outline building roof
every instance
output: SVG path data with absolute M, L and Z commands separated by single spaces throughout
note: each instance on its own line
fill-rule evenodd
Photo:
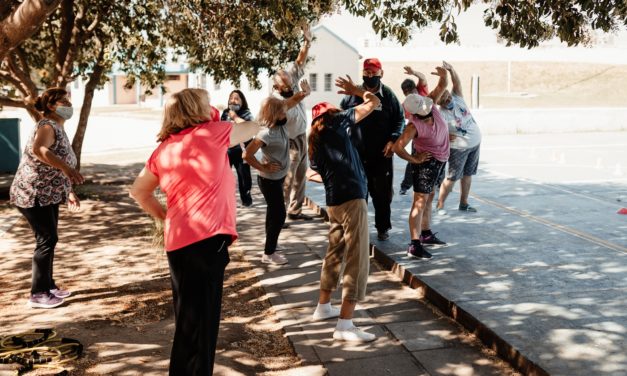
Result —
M 330 29 L 324 25 L 319 25 L 310 30 L 314 33 L 319 30 L 325 29 L 323 30 L 325 30 L 335 38 L 343 44 L 355 52 L 359 55 L 359 51 L 354 46 L 349 43 L 344 39 L 335 33 Z M 360 57 L 361 59 L 361 54 Z

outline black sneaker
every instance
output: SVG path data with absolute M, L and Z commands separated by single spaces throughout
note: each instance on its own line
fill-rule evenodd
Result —
M 426 236 L 420 235 L 420 240 L 423 245 L 446 245 L 447 243 L 443 241 L 436 237 L 437 231 L 436 233 L 432 233 L 431 235 Z
M 433 256 L 427 251 L 424 248 L 421 244 L 416 245 L 412 243 L 408 246 L 407 255 L 408 257 L 429 259 Z
M 403 188 L 401 188 L 399 192 L 400 195 L 407 195 L 407 189 Z
M 383 231 L 377 231 L 377 236 L 378 240 L 383 241 L 385 241 L 389 239 L 389 235 L 387 230 Z

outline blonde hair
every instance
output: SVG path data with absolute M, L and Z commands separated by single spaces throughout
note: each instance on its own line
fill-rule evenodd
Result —
M 205 89 L 191 88 L 185 89 L 173 94 L 166 103 L 164 109 L 164 116 L 161 129 L 158 134 L 157 140 L 161 142 L 168 138 L 170 135 L 175 134 L 187 128 L 192 127 L 204 122 L 210 121 L 211 117 L 211 109 L 209 101 L 209 94 Z
M 261 126 L 265 126 L 269 128 L 275 125 L 276 121 L 282 118 L 281 114 L 285 114 L 286 108 L 284 101 L 280 99 L 273 97 L 268 97 L 262 101 L 259 113 L 257 117 L 257 121 Z

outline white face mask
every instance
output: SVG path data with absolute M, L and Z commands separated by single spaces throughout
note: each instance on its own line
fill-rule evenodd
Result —
M 65 120 L 69 120 L 73 115 L 73 107 L 67 106 L 58 106 L 55 111 L 55 113 Z

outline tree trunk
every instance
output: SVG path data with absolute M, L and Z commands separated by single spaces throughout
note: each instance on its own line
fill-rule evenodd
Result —
M 61 0 L 24 0 L 16 10 L 4 20 L 0 22 L 0 61 L 2 61 L 8 52 L 20 44 L 21 42 L 30 37 L 35 33 L 47 18 L 58 6 Z
M 95 65 L 94 69 L 90 76 L 89 80 L 85 87 L 84 100 L 82 105 L 77 129 L 72 142 L 72 146 L 77 158 L 77 170 L 80 170 L 81 162 L 81 151 L 91 109 L 94 95 L 96 89 L 104 71 L 104 67 L 99 59 L 99 64 Z

